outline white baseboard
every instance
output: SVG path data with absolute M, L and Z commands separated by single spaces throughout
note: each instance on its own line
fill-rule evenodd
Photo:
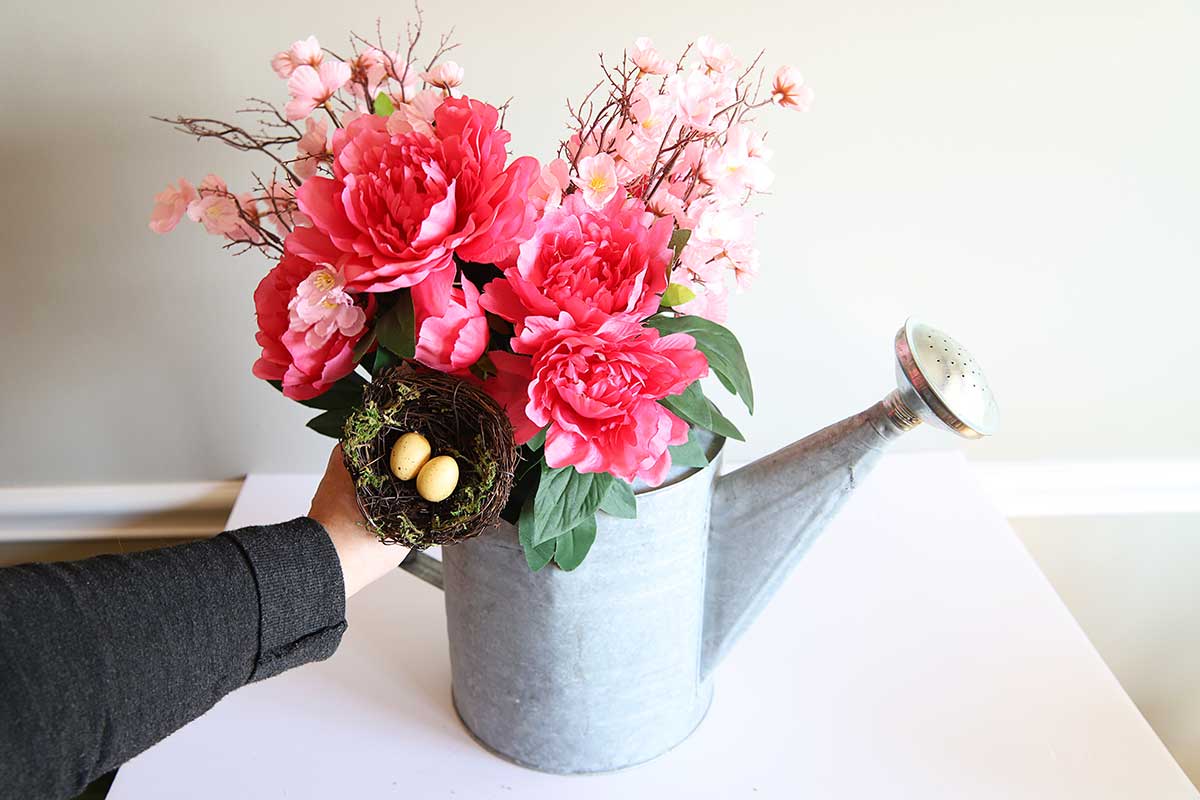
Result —
M 133 538 L 178 538 L 210 535 L 221 530 L 241 487 L 241 480 L 230 481 L 0 488 L 0 542 Z M 970 462 L 987 494 L 1007 517 L 1085 516 L 1139 514 L 1200 514 L 1200 461 L 1088 462 Z

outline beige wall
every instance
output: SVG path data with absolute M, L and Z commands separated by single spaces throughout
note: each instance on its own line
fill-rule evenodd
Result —
M 1200 289 L 1197 252 L 1200 235 L 1200 117 L 1193 99 L 1200 66 L 1200 6 L 1190 2 L 1096 2 L 1092 0 L 916 3 L 612 2 L 598 10 L 530 0 L 497 4 L 468 0 L 428 11 L 431 31 L 456 23 L 471 92 L 498 101 L 517 96 L 509 118 L 516 150 L 547 156 L 563 129 L 563 100 L 596 79 L 595 51 L 615 50 L 642 32 L 673 48 L 694 32 L 717 31 L 745 54 L 766 46 L 769 65 L 789 60 L 803 67 L 819 94 L 815 112 L 772 116 L 776 193 L 761 203 L 764 274 L 757 290 L 736 299 L 732 323 L 745 344 L 762 400 L 736 458 L 762 453 L 875 399 L 890 384 L 889 337 L 906 313 L 920 313 L 970 344 L 990 372 L 1005 414 L 1003 435 L 970 448 L 977 459 L 1196 457 L 1200 452 L 1198 338 L 1191 323 Z M 144 227 L 152 194 L 181 174 L 198 180 L 211 168 L 235 181 L 251 163 L 210 143 L 197 144 L 147 118 L 177 112 L 226 115 L 248 94 L 280 97 L 284 90 L 266 65 L 272 51 L 309 32 L 338 45 L 347 27 L 369 32 L 377 15 L 399 30 L 405 4 L 80 2 L 6 3 L 0 38 L 0 151 L 5 158 L 2 239 L 4 391 L 0 393 L 1 483 L 219 478 L 254 470 L 318 469 L 327 443 L 300 427 L 307 416 L 248 375 L 254 355 L 251 290 L 268 265 L 254 254 L 233 260 L 193 226 L 159 239 Z M 921 431 L 905 447 L 949 446 L 949 438 Z

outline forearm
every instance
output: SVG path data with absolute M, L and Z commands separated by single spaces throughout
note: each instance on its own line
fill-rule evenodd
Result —
M 344 629 L 345 596 L 339 559 L 327 533 L 314 521 L 303 518 L 282 525 L 238 530 L 209 541 L 124 556 L 106 556 L 73 563 L 22 566 L 0 570 L 0 786 L 20 797 L 66 797 L 204 712 L 226 694 L 241 685 L 332 654 Z

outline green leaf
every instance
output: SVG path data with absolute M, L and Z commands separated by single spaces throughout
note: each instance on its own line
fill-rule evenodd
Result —
M 611 516 L 627 519 L 634 519 L 637 515 L 636 497 L 630 484 L 618 478 L 612 481 L 608 490 L 598 508 Z
M 536 433 L 526 444 L 531 450 L 538 450 L 543 448 L 546 438 L 549 425 Z
M 372 329 L 356 343 L 352 351 L 351 357 L 354 363 L 361 363 L 368 352 L 376 343 L 376 335 L 373 329 Z
M 318 433 L 336 439 L 342 439 L 346 420 L 354 410 L 350 408 L 340 408 L 327 411 L 308 421 L 307 426 Z
M 381 314 L 375 328 L 375 333 L 379 343 L 401 358 L 411 358 L 415 355 L 416 333 L 412 296 L 410 290 L 403 289 L 396 292 L 396 303 L 390 308 Z
M 669 283 L 660 300 L 662 305 L 671 307 L 681 305 L 695 299 L 696 295 L 691 289 L 681 284 Z
M 374 113 L 379 116 L 386 117 L 390 116 L 395 110 L 394 105 L 390 97 L 386 93 L 381 91 L 374 100 Z
M 659 402 L 685 421 L 728 438 L 744 441 L 744 437 L 732 422 L 725 418 L 713 403 L 705 397 L 698 381 L 692 383 L 682 394 L 663 398 Z
M 577 568 L 583 561 L 595 540 L 597 527 L 594 513 L 580 521 L 578 525 L 567 533 L 557 537 L 554 541 L 554 562 L 565 571 L 571 571 Z
M 367 383 L 362 377 L 352 372 L 331 385 L 326 391 L 314 398 L 295 401 L 307 407 L 325 410 L 353 408 L 361 404 L 363 390 Z M 278 381 L 268 381 L 273 386 L 282 392 L 282 383 Z
M 674 466 L 683 467 L 696 467 L 701 468 L 707 466 L 709 462 L 705 452 L 695 437 L 696 428 L 690 428 L 689 437 L 686 443 L 668 448 Z
M 661 315 L 647 320 L 645 324 L 656 329 L 662 334 L 687 333 L 695 339 L 697 349 L 704 353 L 712 370 L 727 389 L 741 398 L 750 412 L 754 412 L 754 399 L 752 383 L 741 346 L 732 332 L 718 324 L 699 317 L 688 315 L 675 316 Z
M 586 517 L 594 514 L 614 477 L 606 473 L 578 473 L 573 466 L 551 468 L 543 462 L 534 508 L 534 532 L 530 541 L 536 546 L 570 531 Z
M 519 540 L 523 548 L 527 564 L 532 571 L 537 572 L 546 566 L 553 557 L 556 547 L 555 541 L 551 540 L 538 545 L 532 545 L 532 539 L 534 528 L 533 512 L 534 506 L 534 496 L 531 492 L 526 498 L 522 507 L 518 523 Z
M 684 229 L 677 229 L 670 238 L 669 245 L 674 252 L 674 260 L 678 261 L 684 248 L 689 241 L 692 231 Z
M 384 370 L 399 363 L 399 359 L 390 351 L 383 347 L 378 347 L 375 353 L 373 364 L 370 370 L 373 376 L 377 375 Z

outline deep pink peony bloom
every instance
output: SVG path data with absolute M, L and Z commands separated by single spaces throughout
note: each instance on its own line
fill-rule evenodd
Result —
M 578 192 L 565 198 L 560 208 L 547 210 L 531 238 L 520 246 L 518 258 L 504 269 L 504 278 L 489 282 L 480 305 L 515 324 L 519 335 L 528 316 L 557 317 L 560 311 L 569 311 L 577 320 L 596 311 L 634 321 L 642 321 L 656 312 L 667 283 L 667 271 L 672 255 L 669 244 L 674 222 L 666 217 L 655 220 L 640 201 L 615 199 L 599 211 L 592 210 Z
M 513 426 L 515 442 L 523 444 L 533 437 L 540 429 L 525 413 L 525 408 L 529 401 L 529 388 L 531 372 L 531 360 L 529 356 L 510 353 L 505 351 L 493 351 L 488 354 L 489 358 L 496 370 L 495 374 L 484 382 L 483 387 L 507 412 Z
M 375 299 L 368 295 L 365 309 L 358 307 L 345 291 L 336 272 L 291 254 L 286 254 L 257 286 L 254 296 L 259 328 L 256 338 L 263 352 L 253 367 L 253 374 L 261 379 L 282 381 L 284 395 L 294 400 L 308 400 L 320 394 L 355 368 L 352 349 L 367 329 L 365 324 L 374 313 Z
M 630 482 L 637 477 L 652 485 L 661 483 L 671 465 L 668 446 L 686 442 L 689 425 L 655 401 L 679 393 L 708 372 L 707 361 L 689 334 L 660 335 L 656 330 L 625 320 L 595 314 L 586 320 L 578 320 L 565 310 L 557 318 L 529 317 L 522 333 L 514 342 L 514 350 L 532 355 L 531 374 L 525 416 L 537 429 L 549 425 L 544 453 L 550 467 L 573 465 L 579 472 L 608 472 Z
M 454 372 L 468 368 L 478 360 L 486 348 L 489 338 L 488 323 L 479 303 L 480 293 L 470 281 L 463 280 L 461 289 L 455 288 L 451 290 L 449 302 L 443 313 L 432 315 L 415 306 L 419 330 L 415 354 L 416 359 L 427 366 L 445 372 Z
M 298 228 L 288 240 L 288 250 L 320 262 L 331 247 L 351 257 L 341 261 L 350 292 L 382 292 L 418 285 L 435 275 L 439 278 L 430 291 L 431 307 L 443 307 L 448 300 L 456 253 L 465 261 L 492 263 L 511 255 L 532 227 L 532 211 L 528 210 L 527 190 L 540 172 L 536 159 L 520 157 L 506 167 L 509 133 L 497 128 L 498 112 L 491 105 L 465 98 L 449 98 L 436 110 L 433 138 L 411 129 L 389 131 L 388 119 L 364 114 L 333 134 L 333 179 L 315 175 L 298 189 L 299 208 L 313 221 L 312 229 Z

